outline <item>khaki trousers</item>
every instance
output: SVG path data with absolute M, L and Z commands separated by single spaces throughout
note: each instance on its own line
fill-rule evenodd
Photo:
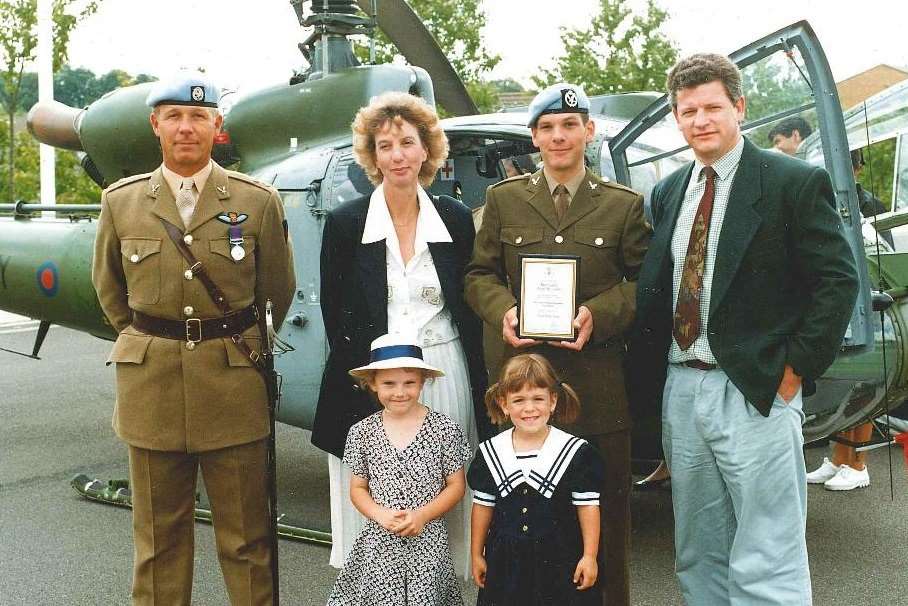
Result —
M 133 501 L 134 567 L 132 603 L 137 606 L 188 606 L 191 600 L 194 548 L 194 511 L 197 472 L 200 467 L 210 502 L 218 555 L 230 602 L 234 606 L 270 605 L 272 600 L 272 583 L 270 571 L 270 543 L 266 484 L 266 441 L 259 441 L 212 451 L 193 453 L 156 451 L 129 446 L 130 480 Z
M 600 560 L 604 563 L 599 573 L 599 581 L 603 589 L 603 605 L 608 606 L 629 606 L 629 563 L 631 522 L 630 517 L 630 496 L 631 480 L 630 457 L 630 431 L 620 431 L 584 437 L 600 452 L 605 464 L 605 478 L 600 497 L 601 525 L 600 544 Z

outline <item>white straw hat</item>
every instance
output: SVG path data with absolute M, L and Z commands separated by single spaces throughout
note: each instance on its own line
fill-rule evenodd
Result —
M 439 377 L 444 376 L 444 372 L 424 362 L 422 350 L 416 343 L 414 338 L 399 334 L 387 334 L 379 337 L 372 342 L 371 347 L 370 364 L 349 370 L 350 375 L 359 379 L 365 378 L 369 372 L 382 369 L 405 368 L 414 368 L 424 370 L 429 377 Z

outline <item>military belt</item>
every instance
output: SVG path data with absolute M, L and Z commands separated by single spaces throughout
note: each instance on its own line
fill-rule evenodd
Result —
M 196 343 L 206 340 L 239 335 L 256 324 L 258 320 L 258 313 L 254 304 L 244 309 L 218 318 L 205 319 L 191 318 L 184 321 L 165 319 L 152 316 L 133 310 L 132 315 L 132 326 L 139 331 L 153 336 Z

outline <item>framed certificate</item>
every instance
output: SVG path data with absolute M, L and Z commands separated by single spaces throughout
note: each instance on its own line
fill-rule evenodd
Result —
M 545 340 L 572 341 L 576 338 L 573 321 L 577 313 L 577 296 L 580 258 L 576 256 L 520 254 L 518 258 L 520 270 L 520 291 L 518 299 L 518 337 Z

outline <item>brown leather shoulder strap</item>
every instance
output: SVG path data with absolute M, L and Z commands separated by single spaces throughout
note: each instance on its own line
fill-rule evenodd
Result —
M 225 316 L 233 312 L 223 292 L 211 279 L 203 265 L 198 261 L 184 241 L 181 230 L 161 217 L 161 221 L 168 235 L 178 250 L 190 266 L 190 271 L 199 278 L 212 300 Z

